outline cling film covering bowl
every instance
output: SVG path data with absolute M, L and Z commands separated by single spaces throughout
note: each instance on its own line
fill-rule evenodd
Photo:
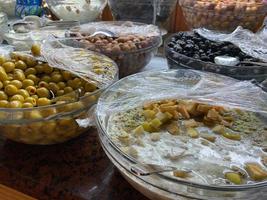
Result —
M 78 89 L 59 97 L 55 98 L 56 102 L 46 106 L 41 106 L 30 108 L 0 108 L 0 126 L 1 134 L 7 138 L 21 143 L 32 144 L 54 144 L 63 142 L 69 140 L 78 136 L 86 131 L 94 125 L 93 115 L 94 111 L 93 109 L 101 93 L 118 78 L 118 70 L 116 64 L 111 60 L 103 55 L 96 53 L 75 48 L 65 47 L 58 41 L 46 41 L 42 46 L 42 51 L 46 52 L 40 57 L 35 58 L 27 53 L 23 52 L 13 52 L 9 55 L 14 59 L 18 59 L 28 61 L 28 59 L 33 60 L 37 59 L 40 65 L 43 61 L 48 62 L 51 67 L 55 70 L 61 70 L 71 72 L 72 75 L 87 83 L 89 81 L 95 85 L 97 89 L 88 93 L 80 93 Z
M 184 180 L 180 180 L 170 178 L 164 174 L 154 174 L 147 176 L 139 176 L 133 173 L 131 166 L 141 166 L 142 164 L 136 158 L 122 150 L 121 148 L 109 133 L 108 127 L 109 127 L 110 118 L 116 114 L 136 107 L 141 106 L 145 103 L 169 99 L 189 99 L 197 102 L 254 112 L 258 113 L 266 118 L 267 110 L 266 106 L 267 94 L 252 83 L 248 81 L 242 81 L 219 75 L 191 70 L 182 70 L 156 71 L 150 71 L 141 73 L 127 77 L 110 86 L 102 95 L 99 100 L 96 111 L 96 119 L 101 143 L 107 155 L 126 179 L 139 191 L 151 199 L 189 199 L 193 198 L 200 199 L 263 199 L 267 189 L 266 181 L 260 182 L 255 184 L 241 185 L 232 185 L 222 186 L 197 183 Z

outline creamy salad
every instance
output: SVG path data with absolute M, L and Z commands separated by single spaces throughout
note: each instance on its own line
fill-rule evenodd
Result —
M 263 121 L 253 113 L 243 111 L 236 109 L 228 109 L 223 107 L 204 104 L 191 101 L 173 100 L 165 100 L 143 104 L 143 107 L 139 107 L 114 114 L 110 116 L 108 123 L 108 133 L 111 138 L 125 153 L 134 158 L 141 163 L 175 167 L 177 170 L 165 174 L 177 179 L 183 179 L 197 183 L 215 185 L 233 185 L 250 184 L 265 181 L 267 180 L 267 128 Z

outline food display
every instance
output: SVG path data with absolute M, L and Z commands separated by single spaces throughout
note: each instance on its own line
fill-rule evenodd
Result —
M 117 20 L 125 21 L 126 20 L 144 23 L 152 24 L 164 22 L 169 18 L 171 14 L 175 7 L 177 0 L 138 0 L 133 1 L 129 0 L 109 0 L 109 4 L 114 18 Z
M 195 28 L 204 27 L 213 30 L 225 31 L 230 32 L 234 30 L 237 26 L 241 26 L 245 28 L 249 29 L 253 31 L 257 31 L 262 24 L 267 11 L 267 6 L 260 0 L 219 0 L 215 1 L 211 0 L 181 0 L 179 2 L 181 6 L 187 23 L 191 28 Z
M 171 36 L 166 40 L 165 47 L 165 52 L 168 62 L 170 68 L 188 68 L 206 71 L 223 74 L 229 76 L 239 79 L 244 80 L 255 79 L 259 81 L 264 81 L 267 77 L 267 71 L 266 67 L 259 65 L 251 64 L 254 62 L 261 62 L 260 60 L 252 57 L 248 55 L 243 52 L 236 46 L 228 42 L 214 42 L 205 38 L 201 36 L 195 32 L 180 32 Z M 216 64 L 215 61 L 217 56 L 224 56 L 236 58 L 239 62 L 236 66 L 232 66 L 220 65 Z
M 216 185 L 230 185 L 251 184 L 267 180 L 267 167 L 266 162 L 267 154 L 264 148 L 267 136 L 267 128 L 263 122 L 252 113 L 235 110 L 230 110 L 223 107 L 204 104 L 186 100 L 167 99 L 159 101 L 146 103 L 141 107 L 135 108 L 118 113 L 110 117 L 108 129 L 108 134 L 122 150 L 129 155 L 135 158 L 141 163 L 147 163 L 177 167 L 178 169 L 168 174 L 182 180 L 183 179 L 198 183 Z
M 0 0 L 0 12 L 5 12 L 8 16 L 10 18 L 15 17 L 15 12 L 16 0 Z
M 10 58 L 0 56 L 0 115 L 1 121 L 0 126 L 1 134 L 12 140 L 28 144 L 52 144 L 66 141 L 79 135 L 88 129 L 89 125 L 88 121 L 91 115 L 90 108 L 96 103 L 99 96 L 103 89 L 112 83 L 106 83 L 106 86 L 98 87 L 94 80 L 91 81 L 71 71 L 55 68 L 46 63 L 39 60 L 30 55 L 19 52 L 12 52 Z M 115 81 L 117 70 L 115 63 L 103 55 L 92 53 L 87 59 L 91 60 L 94 66 L 91 73 L 103 76 L 112 76 Z M 31 51 L 34 56 L 41 56 L 40 45 L 33 45 Z
M 266 108 L 265 104 L 267 96 L 261 89 L 248 82 L 241 82 L 231 78 L 215 74 L 180 69 L 180 70 L 144 72 L 122 79 L 102 94 L 96 108 L 98 129 L 101 143 L 107 155 L 131 185 L 151 199 L 179 199 L 180 197 L 206 199 L 224 199 L 228 197 L 235 199 L 253 198 L 258 197 L 255 191 L 259 192 L 259 197 L 266 192 L 267 186 L 266 144 L 267 144 Z
M 98 23 L 87 24 L 85 27 L 81 26 L 79 31 L 74 30 L 70 33 L 72 37 L 78 37 L 78 41 L 84 48 L 102 53 L 109 57 L 116 62 L 119 68 L 120 78 L 138 72 L 148 64 L 160 45 L 161 43 L 161 39 L 159 31 L 155 26 L 138 23 L 124 22 L 96 22 Z M 99 27 L 94 31 L 102 30 L 100 29 L 108 30 L 115 34 L 115 36 L 106 36 L 100 33 L 92 37 L 90 32 L 93 27 Z
M 95 20 L 101 15 L 103 10 L 106 5 L 106 0 L 62 0 L 48 0 L 46 1 L 50 9 L 53 13 L 56 16 L 60 19 L 65 20 L 76 20 L 81 22 L 82 23 L 90 22 Z

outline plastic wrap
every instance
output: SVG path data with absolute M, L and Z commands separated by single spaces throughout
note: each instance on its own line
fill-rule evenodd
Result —
M 127 35 L 137 35 L 150 37 L 155 36 L 161 36 L 160 31 L 157 26 L 144 24 L 142 23 L 138 23 L 126 21 L 119 21 L 115 22 L 94 22 L 82 25 L 80 27 L 76 27 L 70 30 L 73 32 L 78 32 L 82 34 L 89 35 L 94 33 L 95 31 L 100 30 L 108 30 L 112 32 L 116 35 L 118 36 Z
M 254 33 L 250 31 L 239 26 L 236 30 L 229 34 L 220 33 L 201 28 L 196 30 L 197 33 L 206 38 L 213 41 L 228 42 L 230 42 L 234 44 L 240 48 L 243 52 L 251 56 L 262 60 L 263 61 L 267 62 L 267 32 L 266 27 L 262 27 L 264 28 L 258 33 Z
M 45 41 L 42 45 L 41 50 L 41 54 L 45 60 L 49 63 L 49 65 L 59 69 L 71 71 L 74 74 L 84 79 L 95 83 L 99 88 L 103 88 L 103 87 L 111 84 L 117 76 L 118 71 L 117 66 L 114 61 L 107 57 L 98 53 L 90 51 L 80 48 L 76 48 L 67 46 L 62 43 L 73 43 L 73 45 L 71 46 L 75 46 L 75 40 L 71 39 L 60 39 L 58 40 L 54 38 L 49 38 L 51 39 Z
M 242 110 L 246 110 L 260 113 L 267 114 L 267 94 L 260 88 L 248 81 L 238 81 L 229 77 L 191 70 L 187 70 L 179 69 L 180 70 L 158 71 L 150 71 L 141 73 L 124 78 L 105 91 L 100 98 L 97 107 L 97 112 L 101 120 L 105 123 L 110 114 L 144 105 L 142 103 L 165 99 L 188 99 L 213 105 L 218 105 L 231 108 L 238 108 Z

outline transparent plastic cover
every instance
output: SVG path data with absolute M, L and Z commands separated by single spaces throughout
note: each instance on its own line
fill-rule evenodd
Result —
M 105 123 L 110 114 L 144 105 L 142 103 L 164 99 L 189 99 L 194 101 L 233 108 L 237 108 L 250 111 L 267 114 L 267 93 L 249 81 L 240 81 L 224 76 L 211 73 L 207 73 L 198 71 L 179 69 L 180 70 L 156 71 L 150 71 L 141 73 L 127 77 L 121 80 L 104 92 L 100 98 L 97 107 L 97 114 L 101 119 L 101 121 Z
M 85 35 L 89 35 L 94 33 L 99 30 L 107 30 L 112 32 L 116 35 L 118 36 L 127 35 L 132 35 L 130 34 L 149 37 L 156 36 L 161 36 L 160 31 L 157 26 L 140 23 L 125 21 L 119 21 L 115 22 L 95 22 L 81 25 L 80 27 L 76 27 L 70 30 L 73 32 L 78 32 Z
M 109 58 L 101 54 L 80 48 L 75 48 L 75 44 L 76 40 L 72 39 L 60 39 L 50 38 L 43 43 L 41 47 L 41 54 L 45 61 L 46 61 L 52 66 L 59 69 L 71 71 L 74 74 L 86 80 L 93 82 L 100 88 L 102 88 L 110 84 L 115 80 L 118 75 L 118 69 L 116 63 Z M 74 43 L 70 46 L 66 46 L 65 43 Z
M 243 52 L 251 56 L 262 60 L 263 61 L 267 62 L 267 28 L 266 26 L 261 29 L 261 31 L 254 33 L 250 31 L 239 26 L 236 30 L 229 34 L 220 33 L 215 31 L 211 31 L 206 29 L 201 28 L 196 30 L 197 33 L 206 38 L 213 41 L 228 42 L 230 42 L 234 44 L 240 48 Z M 266 24 L 267 20 L 267 18 L 265 22 Z

